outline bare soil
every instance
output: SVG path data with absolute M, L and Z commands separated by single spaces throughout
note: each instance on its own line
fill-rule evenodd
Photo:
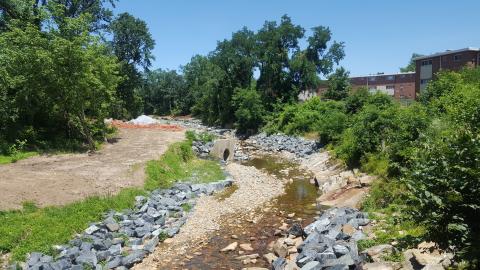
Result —
M 19 209 L 24 201 L 34 202 L 41 207 L 55 205 L 64 205 L 94 195 L 110 195 L 119 192 L 122 188 L 142 186 L 145 178 L 144 169 L 145 163 L 150 160 L 159 158 L 165 151 L 171 143 L 184 140 L 184 131 L 168 131 L 156 129 L 120 129 L 115 143 L 106 143 L 101 150 L 92 154 L 76 154 L 46 155 L 34 157 L 11 164 L 0 165 L 0 210 Z

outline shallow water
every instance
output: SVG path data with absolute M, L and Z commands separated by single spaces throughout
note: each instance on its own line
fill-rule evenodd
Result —
M 208 244 L 196 251 L 203 253 L 194 257 L 190 260 L 185 262 L 179 269 L 241 269 L 245 267 L 270 267 L 263 258 L 263 254 L 269 253 L 268 248 L 268 244 L 278 238 L 273 234 L 284 222 L 291 224 L 295 222 L 300 222 L 304 226 L 311 222 L 319 210 L 316 206 L 316 199 L 318 195 L 316 187 L 309 182 L 313 175 L 302 169 L 296 164 L 286 160 L 272 156 L 259 156 L 241 164 L 248 166 L 253 166 L 270 174 L 280 179 L 290 181 L 286 185 L 285 190 L 285 194 L 276 198 L 271 210 L 264 211 L 262 218 L 255 222 L 236 217 L 232 217 L 214 236 L 210 239 Z M 239 244 L 250 243 L 254 251 L 245 252 L 245 254 L 251 254 L 258 253 L 260 256 L 254 264 L 245 265 L 235 257 L 240 256 L 238 247 L 235 252 L 227 253 L 221 253 L 218 251 L 233 242 L 238 242 Z M 220 193 L 217 198 L 222 201 L 235 192 L 235 187 Z M 296 213 L 292 219 L 286 216 L 291 213 Z M 232 239 L 232 235 L 238 236 L 238 239 Z M 302 221 L 297 221 L 299 217 Z

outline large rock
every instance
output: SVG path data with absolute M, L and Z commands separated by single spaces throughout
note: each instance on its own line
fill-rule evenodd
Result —
M 134 264 L 142 261 L 146 254 L 145 251 L 141 250 L 137 250 L 135 251 L 123 258 L 122 259 L 122 265 L 129 267 L 133 266 Z
M 75 259 L 76 263 L 82 265 L 87 265 L 92 266 L 92 267 L 96 265 L 98 261 L 95 253 L 90 251 L 81 251 L 79 256 Z

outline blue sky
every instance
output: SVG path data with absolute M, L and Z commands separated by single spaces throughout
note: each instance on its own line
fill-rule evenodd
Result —
M 319 25 L 328 26 L 333 33 L 333 39 L 346 43 L 346 58 L 340 63 L 355 76 L 380 72 L 397 72 L 399 67 L 406 65 L 413 52 L 427 54 L 450 49 L 458 49 L 471 46 L 480 48 L 480 1 L 476 0 L 405 0 L 401 1 L 359 0 L 255 0 L 232 1 L 228 0 L 176 0 L 172 1 L 156 0 L 120 0 L 115 9 L 115 13 L 128 12 L 146 21 L 156 42 L 154 68 L 175 69 L 189 62 L 190 58 L 196 54 L 206 54 L 214 49 L 217 41 L 230 37 L 232 33 L 245 26 L 254 31 L 260 29 L 265 20 L 279 20 L 283 14 L 288 14 L 295 24 L 299 24 L 306 29 Z

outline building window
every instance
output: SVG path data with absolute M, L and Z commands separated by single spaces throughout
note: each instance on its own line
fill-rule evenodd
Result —
M 389 75 L 388 77 L 387 75 L 387 80 L 392 81 L 395 79 L 394 75 Z
M 421 79 L 420 82 L 421 85 L 427 84 L 430 80 L 431 79 Z
M 388 85 L 387 84 L 386 89 L 394 89 L 395 88 L 394 85 Z
M 460 54 L 456 54 L 458 55 L 454 55 L 454 61 L 456 62 L 461 61 L 462 57 L 462 55 Z
M 423 60 L 421 64 L 423 66 L 432 65 L 432 60 L 430 59 L 428 60 Z
M 368 80 L 372 82 L 376 81 L 376 77 L 369 77 Z

